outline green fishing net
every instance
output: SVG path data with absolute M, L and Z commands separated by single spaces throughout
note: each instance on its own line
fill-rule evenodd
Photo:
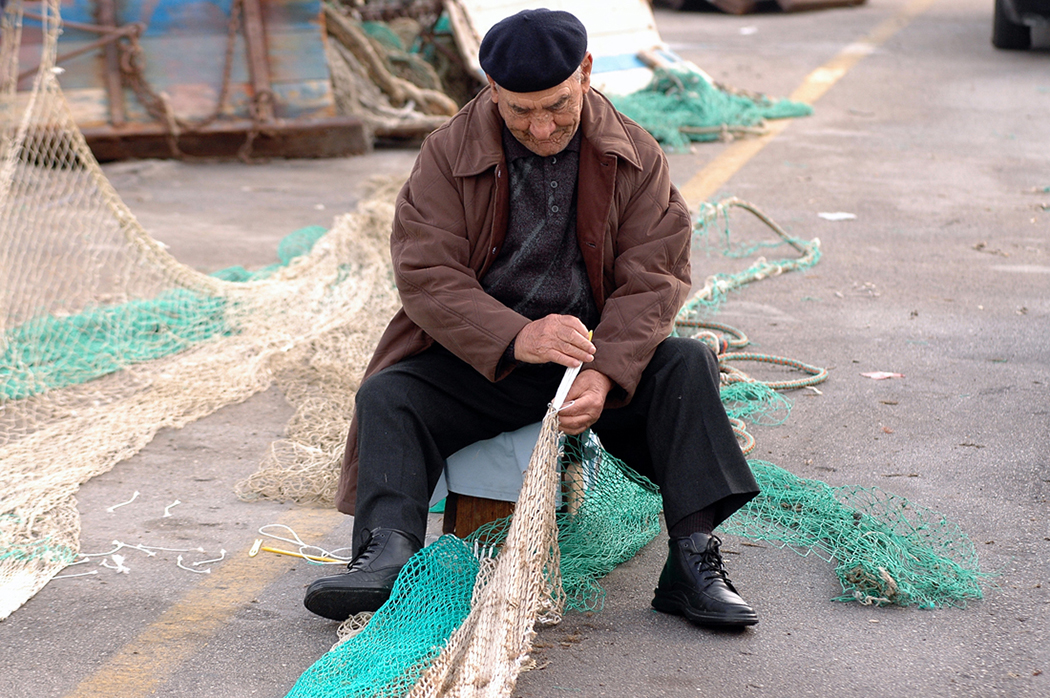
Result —
M 924 608 L 965 605 L 966 600 L 982 598 L 981 584 L 988 576 L 981 572 L 974 544 L 960 529 L 940 514 L 882 490 L 853 486 L 833 487 L 816 480 L 803 479 L 768 462 L 754 460 L 749 462 L 763 492 L 721 526 L 725 533 L 774 543 L 805 555 L 812 553 L 834 564 L 844 594 L 835 600 L 881 605 L 917 606 Z
M 371 618 L 364 630 L 334 648 L 302 675 L 288 696 L 298 698 L 349 698 L 400 697 L 413 687 L 422 673 L 440 652 L 448 638 L 470 612 L 472 591 L 483 561 L 492 561 L 506 538 L 509 517 L 488 523 L 463 540 L 447 534 L 417 553 L 400 573 L 390 600 Z M 568 609 L 579 611 L 601 610 L 605 595 L 597 580 L 639 551 L 660 532 L 661 501 L 655 486 L 606 453 L 594 437 L 587 439 L 568 439 L 562 461 L 562 496 L 557 518 L 561 556 L 560 570 Z
M 175 354 L 192 346 L 235 330 L 227 321 L 227 298 L 175 287 L 149 299 L 138 299 L 111 304 L 97 303 L 77 313 L 68 315 L 53 313 L 36 317 L 6 331 L 0 355 L 0 401 L 21 399 L 51 390 L 79 384 L 119 371 L 129 366 Z M 327 231 L 323 226 L 309 226 L 289 234 L 278 244 L 278 262 L 256 271 L 249 271 L 239 266 L 219 270 L 211 275 L 226 281 L 246 282 L 264 279 L 299 256 L 306 254 Z
M 0 374 L 3 378 L 0 400 L 17 400 L 50 390 L 78 384 L 118 371 L 130 365 L 170 355 L 225 332 L 225 299 L 176 288 L 150 300 L 136 300 L 114 306 L 93 308 L 72 316 L 49 315 L 36 318 L 10 330 L 6 337 L 6 348 L 0 356 Z
M 756 130 L 765 120 L 805 116 L 812 113 L 812 108 L 806 104 L 785 99 L 774 100 L 762 95 L 732 91 L 716 85 L 707 76 L 685 68 L 655 68 L 653 79 L 645 89 L 628 95 L 611 98 L 617 109 L 638 123 L 650 133 L 669 151 L 687 151 L 690 141 L 711 141 L 742 133 Z
M 399 576 L 389 601 L 375 613 L 364 630 L 330 651 L 303 673 L 289 694 L 289 698 L 400 698 L 412 688 L 428 665 L 436 658 L 450 635 L 463 621 L 470 611 L 474 582 L 480 568 L 480 559 L 470 542 L 446 535 L 426 547 L 409 560 Z
M 857 601 L 866 605 L 917 605 L 924 608 L 964 604 L 969 599 L 981 598 L 981 574 L 973 545 L 963 532 L 940 515 L 875 488 L 831 487 L 821 482 L 803 479 L 764 461 L 749 461 L 763 492 L 721 526 L 722 532 L 787 547 L 803 555 L 813 554 L 834 563 L 843 591 L 838 601 Z M 390 601 L 375 614 L 364 630 L 334 648 L 302 675 L 288 697 L 293 698 L 340 698 L 401 697 L 410 690 L 470 610 L 471 593 L 483 560 L 493 559 L 504 539 L 509 521 L 501 518 L 462 540 L 446 534 L 414 556 L 400 575 Z M 660 497 L 657 488 L 601 449 L 593 437 L 580 445 L 568 444 L 563 462 L 563 499 L 558 519 L 561 572 L 569 610 L 601 610 L 604 594 L 597 581 L 659 534 Z

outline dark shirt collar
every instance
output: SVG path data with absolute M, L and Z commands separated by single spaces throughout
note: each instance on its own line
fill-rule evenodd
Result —
M 532 156 L 540 157 L 525 146 L 510 132 L 508 128 L 504 125 L 502 132 L 503 147 L 508 162 L 524 157 Z M 578 128 L 573 137 L 564 149 L 559 153 L 569 151 L 579 153 L 582 140 L 582 129 Z

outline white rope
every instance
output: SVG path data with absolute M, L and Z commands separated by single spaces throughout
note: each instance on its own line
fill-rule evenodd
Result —
M 130 499 L 124 502 L 113 505 L 107 508 L 106 511 L 113 514 L 116 509 L 134 502 L 140 493 L 136 490 Z
M 290 527 L 284 524 L 266 524 L 258 529 L 258 534 L 297 546 L 299 555 L 305 556 L 333 558 L 337 562 L 325 563 L 318 563 L 312 560 L 307 560 L 316 564 L 347 564 L 352 558 L 352 554 L 340 554 L 346 551 L 352 552 L 352 548 L 345 547 L 335 549 L 330 551 L 320 546 L 309 544 L 302 540 L 298 534 Z M 284 529 L 290 534 L 290 538 L 267 531 L 271 528 Z
M 197 574 L 210 574 L 211 568 L 203 570 L 199 570 L 183 565 L 183 556 L 179 555 L 177 558 L 176 565 L 181 569 Z
M 194 562 L 193 565 L 196 566 L 218 562 L 220 562 L 224 560 L 226 556 L 227 552 L 225 549 L 220 549 L 220 557 L 201 561 Z

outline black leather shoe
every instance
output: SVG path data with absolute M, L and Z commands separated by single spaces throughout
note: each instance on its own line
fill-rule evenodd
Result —
M 661 574 L 652 604 L 659 611 L 683 616 L 697 625 L 726 627 L 754 625 L 758 622 L 757 614 L 740 596 L 727 576 L 719 549 L 720 539 L 715 536 L 698 532 L 686 537 L 669 540 L 670 552 Z
M 395 582 L 402 568 L 411 556 L 420 550 L 422 546 L 415 537 L 407 533 L 392 529 L 379 528 L 369 533 L 369 538 L 360 552 L 348 565 L 348 571 L 340 574 L 319 578 L 309 586 L 304 601 L 305 607 L 313 613 L 334 620 L 342 621 L 357 613 L 377 611 L 389 597 Z

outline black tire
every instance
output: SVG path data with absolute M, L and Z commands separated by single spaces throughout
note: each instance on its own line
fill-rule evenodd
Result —
M 1012 23 L 1004 9 L 1004 0 L 995 0 L 992 43 L 995 48 L 1013 50 L 1024 50 L 1031 47 L 1031 30 L 1029 26 Z

